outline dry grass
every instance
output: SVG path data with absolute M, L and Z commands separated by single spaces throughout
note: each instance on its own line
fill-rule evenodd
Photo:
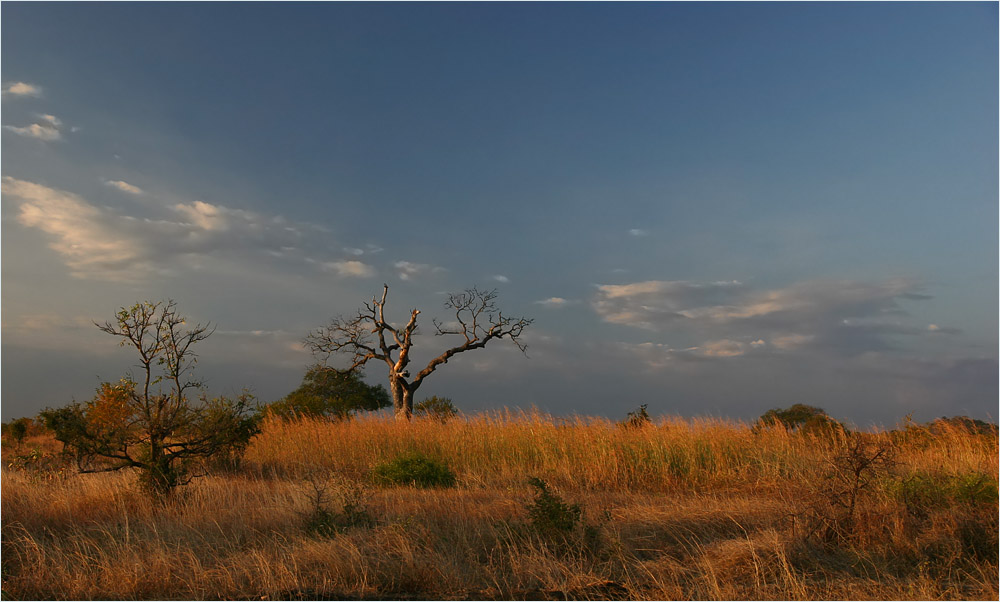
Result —
M 755 432 L 744 424 L 712 420 L 669 420 L 641 429 L 625 429 L 605 420 L 499 413 L 448 422 L 418 421 L 409 426 L 371 417 L 343 423 L 268 421 L 248 450 L 241 471 L 198 478 L 165 501 L 154 501 L 138 488 L 134 473 L 77 475 L 43 458 L 15 459 L 37 446 L 50 453 L 59 448 L 42 437 L 5 449 L 2 489 L 2 596 L 14 599 L 367 599 L 390 598 L 494 599 L 997 599 L 997 438 L 952 429 L 934 434 L 917 430 L 863 436 L 872 448 L 889 448 L 895 460 L 859 491 L 854 521 L 844 520 L 835 460 L 849 442 L 844 436 L 815 437 L 774 430 Z M 374 526 L 348 527 L 329 537 L 305 529 L 312 501 L 310 482 L 334 477 L 333 492 L 364 486 Z M 458 486 L 451 489 L 376 488 L 367 481 L 373 466 L 414 449 L 445 462 L 458 476 Z M 582 528 L 558 541 L 542 534 L 528 522 L 529 476 L 544 478 L 563 499 L 582 505 L 589 535 Z

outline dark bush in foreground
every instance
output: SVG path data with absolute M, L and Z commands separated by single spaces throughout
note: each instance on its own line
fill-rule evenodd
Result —
M 453 472 L 443 463 L 418 452 L 409 452 L 389 462 L 376 466 L 372 472 L 373 481 L 381 485 L 407 485 L 420 488 L 447 487 L 454 486 L 456 478 Z

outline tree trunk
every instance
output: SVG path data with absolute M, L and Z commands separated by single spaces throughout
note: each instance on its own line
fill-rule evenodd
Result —
M 394 378 L 390 375 L 390 387 L 393 399 L 393 403 L 396 420 L 404 420 L 409 421 L 412 413 L 412 392 L 407 390 L 405 386 L 402 378 Z
M 173 473 L 170 460 L 165 453 L 163 447 L 162 442 L 159 438 L 153 437 L 150 446 L 150 455 L 148 468 L 146 476 L 148 487 L 157 495 L 167 495 L 177 483 Z
M 403 391 L 402 417 L 397 413 L 397 419 L 404 419 L 408 421 L 411 420 L 413 409 L 413 390 L 408 388 Z

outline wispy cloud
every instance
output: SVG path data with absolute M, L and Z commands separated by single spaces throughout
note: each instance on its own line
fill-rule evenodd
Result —
M 133 195 L 143 195 L 144 191 L 140 188 L 124 181 L 116 180 L 105 181 L 105 185 Z
M 434 266 L 427 264 L 417 263 L 406 261 L 398 261 L 393 264 L 397 271 L 400 279 L 405 281 L 424 274 L 441 272 L 447 270 L 439 266 Z
M 9 95 L 14 96 L 32 96 L 36 97 L 41 95 L 42 91 L 39 86 L 23 82 L 12 82 L 3 86 L 2 94 L 5 96 Z
M 116 226 L 117 219 L 76 195 L 7 176 L 2 179 L 2 191 L 5 196 L 20 200 L 18 221 L 25 226 L 37 228 L 54 237 L 50 247 L 64 257 L 68 266 L 78 275 L 98 271 L 113 270 L 118 267 L 140 260 L 142 254 L 135 241 L 125 237 Z
M 649 281 L 618 285 L 598 285 L 592 304 L 593 308 L 605 321 L 668 334 L 687 340 L 704 341 L 697 346 L 708 357 L 731 357 L 747 352 L 750 341 L 759 341 L 757 348 L 787 351 L 808 348 L 849 355 L 872 350 L 887 350 L 893 347 L 890 337 L 904 335 L 911 337 L 936 330 L 905 325 L 906 314 L 901 305 L 902 300 L 917 301 L 930 298 L 920 293 L 917 282 L 905 279 L 891 279 L 879 282 L 812 280 L 773 290 L 757 290 L 738 281 L 699 283 L 683 281 Z
M 492 276 L 493 280 L 500 282 L 505 284 L 510 282 L 510 279 L 506 276 L 497 274 L 499 275 L 497 275 Z
M 22 127 L 8 125 L 2 126 L 7 130 L 12 132 L 20 136 L 38 139 L 45 141 L 53 141 L 61 139 L 60 131 L 50 125 L 39 124 L 37 123 Z
M 322 264 L 322 268 L 327 271 L 332 271 L 342 276 L 347 276 L 367 278 L 375 275 L 375 269 L 371 266 L 360 261 L 352 260 L 344 261 L 326 262 Z
M 172 271 L 180 264 L 197 266 L 199 262 L 178 262 L 178 257 L 196 258 L 228 253 L 242 259 L 257 254 L 279 257 L 296 248 L 304 229 L 278 216 L 267 216 L 248 211 L 197 201 L 159 208 L 160 216 L 146 217 L 119 214 L 89 202 L 76 194 L 7 176 L 2 179 L 2 193 L 18 206 L 17 221 L 25 226 L 39 229 L 51 237 L 50 247 L 60 254 L 75 277 L 113 280 L 135 280 L 154 274 Z M 343 271 L 358 273 L 361 267 L 345 265 Z
M 649 233 L 646 229 L 633 228 L 628 231 L 629 235 L 635 237 L 644 237 L 649 235 Z

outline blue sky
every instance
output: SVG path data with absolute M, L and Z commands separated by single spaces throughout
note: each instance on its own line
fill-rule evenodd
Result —
M 8 3 L 2 7 L 2 411 L 4 420 L 90 396 L 100 381 L 119 379 L 133 359 L 91 324 L 138 300 L 172 297 L 192 320 L 217 324 L 217 333 L 202 345 L 199 369 L 213 394 L 250 388 L 268 402 L 294 389 L 310 360 L 299 341 L 334 315 L 350 313 L 387 283 L 396 320 L 418 306 L 424 318 L 443 317 L 443 292 L 496 286 L 504 310 L 533 318 L 527 359 L 505 342 L 462 356 L 428 379 L 416 396 L 446 395 L 467 412 L 506 405 L 619 417 L 644 402 L 655 413 L 752 418 L 773 407 L 810 402 L 859 425 L 958 414 L 995 419 L 998 388 L 998 239 L 997 5 L 993 3 L 292 4 Z M 417 346 L 424 362 L 448 343 L 428 334 Z M 380 383 L 385 376 L 373 365 L 366 379 Z

